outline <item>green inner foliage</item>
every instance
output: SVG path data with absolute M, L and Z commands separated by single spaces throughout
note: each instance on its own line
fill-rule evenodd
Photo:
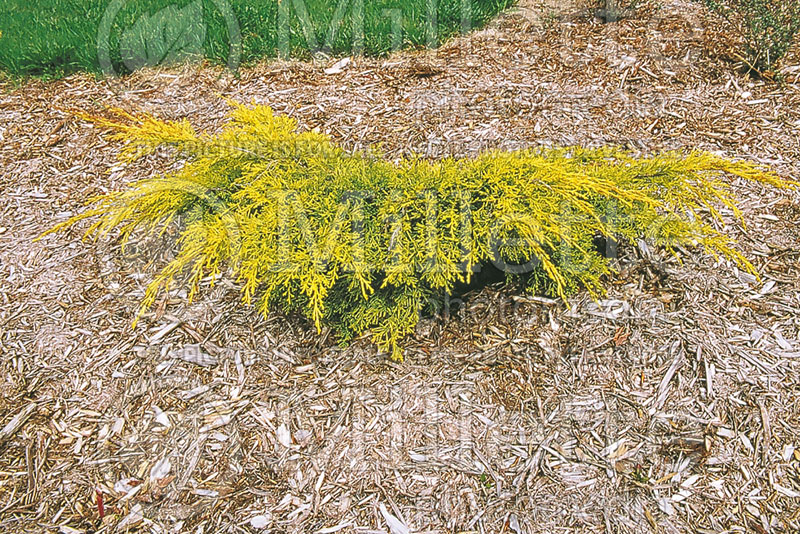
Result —
M 368 331 L 379 347 L 401 359 L 403 338 L 414 330 L 420 315 L 442 303 L 442 298 L 470 281 L 480 269 L 493 265 L 537 291 L 546 290 L 562 298 L 581 288 L 600 296 L 604 278 L 613 272 L 613 265 L 593 244 L 600 235 L 630 243 L 642 238 L 673 252 L 676 246 L 697 246 L 753 270 L 724 232 L 723 212 L 738 214 L 728 183 L 721 178 L 726 174 L 779 187 L 789 186 L 767 170 L 746 162 L 736 162 L 705 152 L 671 152 L 640 158 L 618 149 L 533 149 L 509 152 L 489 151 L 472 158 L 450 158 L 434 161 L 413 157 L 391 162 L 375 151 L 348 152 L 317 132 L 299 132 L 293 119 L 274 115 L 270 107 L 234 105 L 228 122 L 218 134 L 197 133 L 187 121 L 171 122 L 115 110 L 112 118 L 90 118 L 96 123 L 114 130 L 116 139 L 125 142 L 119 157 L 127 166 L 167 145 L 173 150 L 179 169 L 92 200 L 86 211 L 50 231 L 55 231 L 87 219 L 93 222 L 86 235 L 100 237 L 113 233 L 124 243 L 162 234 L 167 228 L 178 228 L 175 256 L 150 283 L 141 310 L 151 307 L 160 293 L 179 283 L 188 287 L 190 300 L 198 290 L 226 275 L 240 283 L 244 302 L 255 304 L 264 315 L 274 309 L 305 315 L 318 329 L 331 325 L 345 341 Z
M 61 76 L 75 71 L 106 72 L 110 68 L 119 75 L 141 67 L 173 63 L 201 56 L 224 65 L 232 62 L 231 50 L 239 51 L 245 64 L 263 57 L 291 56 L 305 59 L 318 52 L 334 55 L 362 54 L 379 56 L 399 47 L 437 46 L 455 34 L 484 24 L 502 10 L 512 5 L 513 0 L 130 0 L 4 0 L 0 4 L 0 69 L 14 75 Z M 110 64 L 104 64 L 101 59 L 105 53 Z

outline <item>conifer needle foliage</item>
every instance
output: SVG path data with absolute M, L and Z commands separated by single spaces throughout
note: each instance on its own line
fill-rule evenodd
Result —
M 174 151 L 179 170 L 131 184 L 127 189 L 92 199 L 86 211 L 51 230 L 55 231 L 84 220 L 92 221 L 86 235 L 97 238 L 113 233 L 123 242 L 160 234 L 169 227 L 179 227 L 175 256 L 151 281 L 142 304 L 142 312 L 177 283 L 187 286 L 190 300 L 201 286 L 227 275 L 240 284 L 243 300 L 266 314 L 275 309 L 303 314 L 318 328 L 333 326 L 343 341 L 368 332 L 379 347 L 402 359 L 402 339 L 414 330 L 420 316 L 490 263 L 528 284 L 530 290 L 548 292 L 563 298 L 582 287 L 595 296 L 603 293 L 602 279 L 613 272 L 613 265 L 593 244 L 598 235 L 629 243 L 643 238 L 674 252 L 678 246 L 697 246 L 752 271 L 752 267 L 724 231 L 723 212 L 739 213 L 724 174 L 783 188 L 790 185 L 765 169 L 747 162 L 733 161 L 705 152 L 668 152 L 641 158 L 619 149 L 532 149 L 509 152 L 488 151 L 472 158 L 450 158 L 434 161 L 413 157 L 391 162 L 376 151 L 347 152 L 324 134 L 299 131 L 294 119 L 274 115 L 270 107 L 234 105 L 228 122 L 217 134 L 199 133 L 186 121 L 167 121 L 117 110 L 112 118 L 91 118 L 94 122 L 114 130 L 116 139 L 125 142 L 119 157 L 127 165 L 167 145 Z

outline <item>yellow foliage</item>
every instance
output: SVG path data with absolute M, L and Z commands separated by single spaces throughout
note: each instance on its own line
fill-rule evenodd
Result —
M 100 237 L 117 231 L 125 244 L 133 234 L 152 235 L 179 223 L 178 255 L 150 283 L 141 310 L 153 304 L 159 293 L 177 280 L 189 286 L 191 299 L 204 278 L 229 275 L 241 284 L 244 302 L 256 304 L 264 314 L 275 308 L 302 312 L 318 327 L 333 325 L 344 341 L 369 330 L 379 347 L 390 351 L 394 358 L 402 358 L 401 341 L 415 329 L 419 315 L 460 284 L 468 284 L 476 271 L 491 263 L 565 299 L 569 293 L 584 287 L 594 295 L 603 293 L 602 278 L 613 271 L 608 259 L 597 251 L 592 240 L 601 235 L 629 242 L 644 238 L 673 251 L 677 245 L 699 245 L 712 254 L 728 257 L 752 272 L 752 267 L 723 231 L 722 208 L 738 214 L 728 183 L 721 179 L 724 174 L 779 187 L 791 186 L 763 168 L 747 162 L 733 161 L 705 152 L 669 152 L 639 159 L 620 149 L 532 149 L 509 152 L 489 151 L 472 158 L 430 161 L 414 157 L 391 163 L 373 151 L 349 153 L 315 131 L 299 133 L 294 119 L 274 115 L 270 107 L 234 105 L 227 125 L 216 135 L 197 133 L 187 121 L 170 122 L 116 110 L 116 119 L 90 118 L 96 123 L 114 130 L 116 138 L 126 143 L 119 157 L 129 163 L 164 146 L 173 147 L 178 160 L 185 162 L 178 171 L 135 183 L 125 190 L 93 199 L 87 211 L 52 230 L 91 218 L 88 236 Z

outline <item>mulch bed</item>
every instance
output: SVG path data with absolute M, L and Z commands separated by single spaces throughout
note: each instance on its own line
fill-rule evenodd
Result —
M 619 275 L 609 281 L 609 295 L 598 303 L 580 294 L 569 305 L 492 286 L 473 292 L 451 317 L 425 320 L 401 364 L 389 362 L 363 339 L 344 349 L 299 320 L 277 316 L 265 320 L 239 303 L 236 286 L 222 283 L 188 306 L 177 292 L 130 328 L 151 266 L 150 249 L 121 251 L 112 240 L 85 244 L 76 231 L 34 242 L 36 236 L 81 207 L 85 199 L 163 169 L 166 160 L 152 157 L 130 169 L 118 166 L 107 135 L 70 114 L 115 106 L 189 120 L 199 128 L 215 128 L 228 112 L 223 97 L 266 104 L 356 149 L 380 143 L 385 154 L 468 155 L 487 148 L 619 144 L 640 152 L 699 148 L 768 164 L 785 177 L 800 180 L 800 69 L 796 53 L 786 61 L 783 84 L 748 77 L 719 55 L 717 26 L 694 4 L 672 0 L 629 19 L 607 25 L 584 15 L 541 18 L 527 3 L 487 29 L 453 41 L 438 51 L 404 52 L 385 59 L 356 59 L 341 73 L 325 75 L 326 64 L 270 62 L 243 70 L 239 78 L 207 65 L 140 73 L 117 81 L 84 76 L 6 87 L 0 95 L 0 399 L 0 525 L 7 531 L 114 532 L 128 528 L 157 532 L 511 532 L 795 532 L 800 530 L 800 206 L 798 194 L 773 192 L 752 184 L 734 183 L 747 226 L 730 219 L 729 230 L 761 273 L 761 280 L 692 250 L 679 261 L 645 245 L 622 251 Z

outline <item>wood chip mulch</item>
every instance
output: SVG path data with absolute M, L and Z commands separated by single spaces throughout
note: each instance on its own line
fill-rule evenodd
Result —
M 163 301 L 134 330 L 130 327 L 152 265 L 149 249 L 120 251 L 114 242 L 84 243 L 78 231 L 33 242 L 34 237 L 80 208 L 87 198 L 164 168 L 157 156 L 132 170 L 117 167 L 107 134 L 73 117 L 69 110 L 99 111 L 108 106 L 148 110 L 169 118 L 187 117 L 201 129 L 219 126 L 228 108 L 220 96 L 267 104 L 355 149 L 380 143 L 389 156 L 412 152 L 431 157 L 540 145 L 623 145 L 638 151 L 700 148 L 768 164 L 786 178 L 800 179 L 800 62 L 795 52 L 785 61 L 782 84 L 751 78 L 721 56 L 717 23 L 686 0 L 669 0 L 608 25 L 567 8 L 557 17 L 528 5 L 437 51 L 402 52 L 385 59 L 356 59 L 341 72 L 326 76 L 324 63 L 265 62 L 234 76 L 210 66 L 144 72 L 119 80 L 96 80 L 89 76 L 3 87 L 0 98 L 0 524 L 6 532 L 291 532 L 304 533 L 507 532 L 799 532 L 800 517 L 800 197 L 734 182 L 748 227 L 731 220 L 728 228 L 761 274 L 760 280 L 691 250 L 679 262 L 645 246 L 622 251 L 620 270 L 603 301 L 578 295 L 569 306 L 491 286 L 471 294 L 448 318 L 428 319 L 410 342 L 406 363 L 390 363 L 363 340 L 343 349 L 292 317 L 263 319 L 239 303 L 236 286 L 223 283 L 187 306 L 178 293 Z

